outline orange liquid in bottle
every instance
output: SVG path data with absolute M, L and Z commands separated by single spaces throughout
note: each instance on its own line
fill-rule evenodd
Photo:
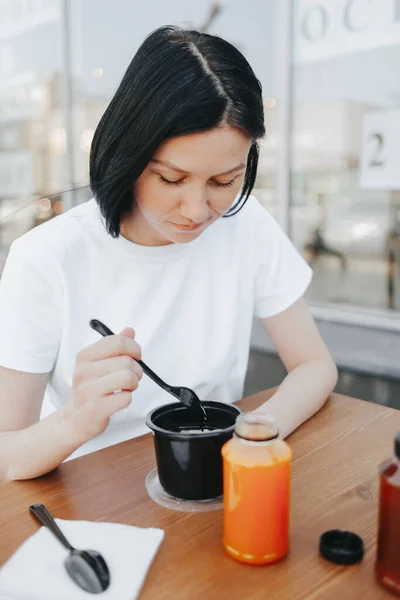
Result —
M 230 556 L 238 561 L 250 564 L 268 564 L 283 558 L 289 550 L 290 474 L 292 453 L 290 448 L 284 441 L 267 437 L 277 435 L 277 430 L 266 418 L 249 413 L 240 416 L 237 421 L 236 435 L 222 448 L 224 481 L 224 533 L 223 542 L 225 549 Z M 241 436 L 245 427 L 245 439 Z
M 400 597 L 400 434 L 396 437 L 395 450 L 395 457 L 384 462 L 379 468 L 380 476 L 380 493 L 379 516 L 378 543 L 377 553 L 376 572 L 378 580 L 393 593 Z

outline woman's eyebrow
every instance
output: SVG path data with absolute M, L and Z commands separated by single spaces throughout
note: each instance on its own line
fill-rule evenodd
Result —
M 183 169 L 176 165 L 175 165 L 168 161 L 153 158 L 150 162 L 152 162 L 165 166 L 181 173 L 188 174 L 190 174 L 185 170 Z M 218 174 L 218 176 L 221 175 L 226 175 L 232 173 L 241 169 L 245 168 L 246 165 L 244 163 L 240 163 L 240 164 L 225 172 Z

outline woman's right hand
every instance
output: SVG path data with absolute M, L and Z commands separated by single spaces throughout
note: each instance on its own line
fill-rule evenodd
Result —
M 73 380 L 72 394 L 65 408 L 73 420 L 77 432 L 83 443 L 103 432 L 106 428 L 112 414 L 129 406 L 132 400 L 132 392 L 137 389 L 139 382 L 143 375 L 143 371 L 137 360 L 141 359 L 141 350 L 134 338 L 135 334 L 132 328 L 126 328 L 118 335 L 107 336 L 80 351 L 77 355 Z

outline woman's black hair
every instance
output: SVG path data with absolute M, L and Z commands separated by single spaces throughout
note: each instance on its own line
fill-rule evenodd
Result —
M 121 217 L 132 210 L 133 185 L 146 167 L 162 142 L 176 136 L 209 130 L 223 124 L 227 124 L 246 133 L 253 141 L 249 154 L 244 184 L 240 198 L 225 216 L 230 216 L 238 211 L 250 195 L 256 178 L 259 152 L 257 141 L 265 132 L 261 84 L 246 59 L 233 45 L 219 37 L 195 31 L 190 31 L 171 26 L 166 26 L 158 29 L 148 36 L 133 58 L 115 94 L 102 117 L 95 132 L 90 153 L 90 185 L 105 220 L 108 232 L 114 237 L 119 237 Z

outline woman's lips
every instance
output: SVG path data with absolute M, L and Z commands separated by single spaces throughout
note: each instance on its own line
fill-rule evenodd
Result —
M 200 229 L 205 226 L 209 219 L 207 219 L 207 220 L 201 223 L 194 225 L 185 225 L 172 222 L 169 223 L 174 226 L 176 228 L 181 231 L 191 232 L 196 231 Z

